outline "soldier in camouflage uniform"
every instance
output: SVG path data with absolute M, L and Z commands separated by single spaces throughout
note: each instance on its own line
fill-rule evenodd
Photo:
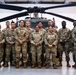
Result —
M 1 68 L 1 64 L 3 57 L 4 50 L 3 49 L 3 43 L 5 42 L 3 32 L 2 34 L 1 28 L 1 24 L 0 27 L 0 66 Z
M 11 42 L 10 41 L 11 37 L 10 32 L 11 34 L 10 23 L 9 21 L 6 21 L 6 28 L 2 30 L 2 31 L 4 35 L 6 48 L 5 51 L 5 62 L 4 67 L 8 67 L 8 62 L 10 61 L 10 57 L 11 47 Z
M 26 21 L 26 27 L 25 28 L 29 36 L 34 30 L 30 27 L 30 24 L 31 26 L 30 21 Z
M 42 28 L 43 25 L 41 21 L 38 23 L 39 30 L 43 36 L 45 36 L 46 30 Z
M 11 59 L 11 65 L 15 65 L 15 57 L 16 59 L 15 55 L 16 51 L 15 53 L 15 22 L 13 20 L 11 23 L 11 34 L 10 32 L 11 38 L 11 42 L 10 40 L 11 44 L 11 49 L 13 62 L 12 61 Z
M 22 19 L 19 24 L 20 25 L 15 31 L 15 41 L 16 39 L 15 43 L 16 57 L 16 63 L 15 67 L 18 68 L 19 68 L 20 64 L 19 66 L 20 58 L 20 53 L 22 52 L 23 65 L 25 69 L 27 67 L 26 63 L 27 65 L 27 43 L 28 35 L 24 27 L 24 21 Z
M 59 59 L 60 63 L 59 66 L 63 66 L 62 65 L 61 61 L 62 63 L 62 58 L 63 50 L 65 52 L 67 64 L 67 67 L 70 67 L 69 62 L 69 53 L 70 49 L 69 51 L 69 46 L 70 40 L 69 42 L 71 35 L 70 36 L 70 31 L 67 27 L 66 29 L 66 22 L 64 21 L 62 21 L 62 27 L 63 28 L 59 29 L 58 34 L 59 39 L 58 42 L 58 49 L 60 56 L 59 54 Z
M 46 28 L 45 29 L 47 33 L 50 26 L 53 27 L 53 31 L 56 33 L 57 33 L 57 29 L 53 26 L 53 24 L 52 20 L 49 20 L 48 23 L 48 27 Z
M 39 21 L 38 25 L 40 33 L 44 36 L 41 37 L 43 37 L 42 50 L 42 65 L 44 65 L 45 59 L 44 54 L 45 56 L 45 47 L 44 42 L 44 38 L 46 31 L 43 27 L 42 29 L 43 25 L 41 21 Z
M 28 56 L 28 60 L 29 64 L 28 62 L 29 66 L 31 63 L 31 53 L 30 49 L 31 45 L 30 40 L 30 34 L 35 30 L 30 27 L 30 24 L 31 26 L 30 21 L 26 21 L 26 25 L 25 30 L 27 31 L 28 35 L 27 48 Z
M 42 49 L 42 45 L 43 39 L 42 35 L 39 31 L 39 27 L 37 26 L 36 25 L 35 31 L 31 34 L 30 38 L 31 46 L 32 59 L 32 66 L 30 67 L 34 68 L 36 65 L 36 58 L 37 56 L 37 60 L 38 68 L 41 68 L 42 60 L 41 62 Z
M 76 21 L 73 22 L 74 27 L 71 32 L 72 39 L 71 37 L 71 39 L 73 48 L 72 49 L 73 55 L 73 59 L 75 63 L 72 67 L 74 67 L 76 70 Z
M 52 54 L 52 58 L 54 70 L 55 69 L 57 68 L 56 63 L 56 61 L 57 49 L 56 49 L 58 41 L 58 37 L 56 33 L 52 31 L 54 30 L 52 29 L 54 28 L 50 27 L 49 26 L 48 33 L 45 34 L 45 41 L 46 51 L 45 58 L 46 56 L 46 61 L 45 62 L 46 68 L 49 68 L 50 62 L 50 52 Z

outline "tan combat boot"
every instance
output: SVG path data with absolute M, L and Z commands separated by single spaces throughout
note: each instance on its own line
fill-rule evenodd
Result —
M 57 65 L 55 64 L 53 64 L 53 68 L 56 69 L 57 69 Z
M 35 64 L 33 64 L 32 63 L 31 68 L 35 68 Z
M 41 68 L 42 67 L 41 64 L 38 64 L 38 68 Z
M 4 67 L 8 67 L 8 62 L 5 62 Z
M 15 67 L 18 68 L 20 67 L 19 62 L 16 62 Z
M 48 68 L 51 66 L 48 64 L 47 63 L 45 67 Z
M 25 69 L 27 66 L 25 62 L 23 66 Z

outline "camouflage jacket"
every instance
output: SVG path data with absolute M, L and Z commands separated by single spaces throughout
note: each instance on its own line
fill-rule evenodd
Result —
M 1 30 L 0 31 L 0 42 L 3 43 L 5 42 L 4 37 L 4 36 Z
M 51 33 L 49 32 L 45 34 L 45 45 L 50 45 L 57 46 L 58 40 L 58 35 L 54 32 Z
M 20 40 L 27 42 L 28 35 L 27 32 L 24 27 L 22 28 L 19 27 L 15 29 L 15 35 L 16 43 L 19 43 L 19 39 Z
M 12 39 L 11 34 L 11 29 L 10 28 L 6 28 L 3 30 L 2 31 L 4 35 L 5 41 L 7 43 L 12 41 L 11 37 Z
M 39 31 L 38 33 L 34 31 L 30 36 L 30 40 L 31 44 L 33 44 L 37 43 L 41 45 L 43 41 L 43 37 L 41 33 Z
M 59 42 L 69 42 L 71 35 L 71 33 L 69 29 L 68 28 L 62 29 L 63 28 L 59 29 L 58 34 Z

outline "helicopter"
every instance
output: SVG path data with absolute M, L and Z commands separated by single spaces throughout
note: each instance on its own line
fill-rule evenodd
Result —
M 75 19 L 68 17 L 58 14 L 50 12 L 46 12 L 46 10 L 50 9 L 54 9 L 67 7 L 71 7 L 76 6 L 76 3 L 67 3 L 69 4 L 64 4 L 55 6 L 45 7 L 37 7 L 39 6 L 31 7 L 25 7 L 17 6 L 6 4 L 0 4 L 0 9 L 4 9 L 16 11 L 20 11 L 20 13 L 12 15 L 2 18 L 0 18 L 0 22 L 6 21 L 12 19 L 24 16 L 26 16 L 30 14 L 30 16 L 33 12 L 34 16 L 34 17 L 29 16 L 31 17 L 26 17 L 24 21 L 25 21 L 29 20 L 31 23 L 32 28 L 36 27 L 34 26 L 37 25 L 37 24 L 40 20 L 43 24 L 44 29 L 46 26 L 47 28 L 47 25 L 48 19 L 41 16 L 42 17 L 38 17 L 38 13 L 42 13 L 41 14 L 43 13 L 55 16 L 69 21 L 72 22 L 75 20 Z M 22 12 L 21 13 L 22 10 L 27 10 Z M 18 22 L 17 21 L 17 23 L 18 23 Z
M 69 21 L 72 22 L 76 19 L 70 18 L 70 17 L 63 16 L 64 15 L 56 14 L 56 13 L 52 13 L 52 12 L 46 12 L 46 10 L 48 10 L 48 9 L 57 9 L 57 8 L 72 7 L 76 6 L 76 3 L 68 3 L 68 4 L 62 4 L 62 5 L 50 6 L 50 7 L 38 7 L 38 6 L 34 6 L 34 7 L 21 7 L 21 6 L 14 6 L 14 5 L 9 5 L 9 4 L 0 4 L 0 9 L 7 9 L 7 10 L 20 11 L 20 13 L 12 15 L 0 19 L 0 22 L 6 21 L 6 20 L 14 19 L 14 18 L 18 18 L 18 17 L 26 16 L 32 13 L 34 13 L 35 16 L 34 18 L 31 18 L 31 16 L 26 18 L 27 21 L 29 18 L 31 21 L 36 22 L 39 20 L 44 22 L 48 20 L 45 18 L 42 17 L 41 18 L 36 17 L 38 16 L 38 13 L 40 13 L 43 14 L 44 13 L 44 14 L 49 14 L 49 15 L 52 15 Z M 21 12 L 22 10 L 26 10 L 26 11 Z M 45 23 L 44 23 L 45 24 Z M 44 26 L 45 26 L 45 25 Z

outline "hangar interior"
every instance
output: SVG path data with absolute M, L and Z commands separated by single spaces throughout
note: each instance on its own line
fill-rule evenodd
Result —
M 71 51 L 69 54 L 70 60 L 69 62 L 71 66 L 72 67 L 68 68 L 66 67 L 66 63 L 67 65 L 65 57 L 65 53 L 63 53 L 63 57 L 61 58 L 63 58 L 62 65 L 64 66 L 57 68 L 59 69 L 53 69 L 53 67 L 51 67 L 48 69 L 47 69 L 44 67 L 43 67 L 40 69 L 37 68 L 37 67 L 33 69 L 32 69 L 29 67 L 25 69 L 23 69 L 23 67 L 18 68 L 20 69 L 15 69 L 15 67 L 8 66 L 10 67 L 6 68 L 3 68 L 5 67 L 0 68 L 0 75 L 76 75 L 76 68 L 75 70 L 72 66 L 74 63 L 73 59 L 73 55 Z M 33 6 L 42 7 L 56 6 L 58 5 L 72 3 L 76 3 L 76 0 L 0 0 L 0 3 L 3 4 L 7 4 L 19 6 L 24 7 L 35 7 Z M 70 17 L 74 19 L 76 19 L 76 6 L 74 7 L 68 7 L 64 8 L 52 9 L 46 10 L 49 12 L 51 12 L 63 15 L 64 16 Z M 67 23 L 67 27 L 71 29 L 73 28 L 73 23 L 64 19 L 59 18 L 52 15 L 48 15 L 43 13 L 42 16 L 46 18 L 51 19 L 54 17 L 56 21 L 56 26 L 57 24 L 58 28 L 61 28 L 61 21 L 65 20 Z M 2 9 L 0 9 L 0 18 L 1 18 L 15 14 L 25 11 L 26 10 L 20 11 L 13 11 Z M 4 22 L 0 22 L 1 26 L 2 24 L 2 29 L 5 28 L 5 20 Z M 25 18 L 26 16 L 22 17 L 19 18 L 20 20 Z M 41 16 L 41 14 L 38 15 Z M 14 21 L 16 20 L 14 19 L 13 19 Z M 10 21 L 11 23 L 11 20 Z

